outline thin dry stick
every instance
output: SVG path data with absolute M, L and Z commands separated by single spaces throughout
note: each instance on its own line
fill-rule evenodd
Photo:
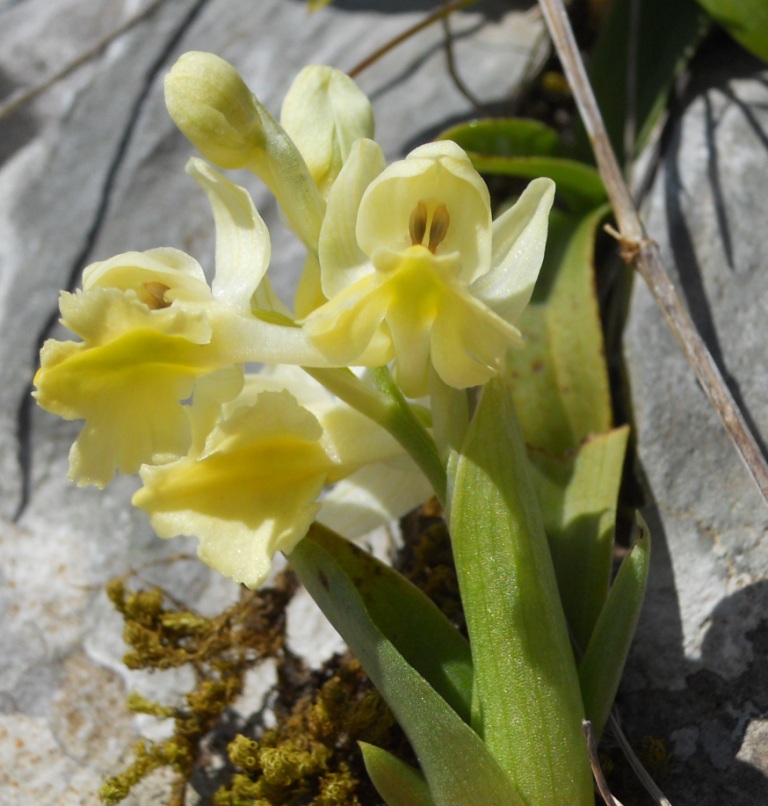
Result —
M 620 231 L 619 240 L 623 258 L 640 273 L 665 316 L 670 327 L 710 402 L 717 412 L 731 440 L 747 466 L 764 499 L 768 504 L 768 463 L 712 357 L 676 293 L 674 286 L 660 259 L 657 245 L 647 237 L 609 141 L 593 92 L 584 68 L 562 0 L 540 0 L 540 6 L 570 85 L 594 151 L 599 171 L 609 196 Z
M 611 729 L 613 735 L 620 747 L 625 757 L 641 782 L 658 806 L 673 806 L 670 802 L 659 788 L 635 753 L 622 729 L 618 720 L 613 711 L 609 717 L 609 722 Z
M 354 78 L 387 53 L 412 36 L 453 12 L 473 4 L 478 0 L 454 0 L 443 6 L 420 22 L 411 27 L 388 42 L 348 72 L 349 76 Z
M 582 727 L 586 742 L 588 751 L 589 761 L 598 791 L 606 806 L 621 806 L 612 795 L 606 782 L 600 765 L 591 722 L 585 719 L 582 722 Z
M 484 113 L 484 107 L 482 103 L 472 92 L 468 87 L 459 74 L 456 64 L 453 43 L 453 35 L 450 23 L 451 15 L 445 15 L 441 20 L 445 36 L 444 48 L 446 57 L 447 69 L 457 89 L 474 108 L 479 113 Z
M 89 49 L 42 82 L 30 88 L 23 88 L 11 95 L 4 103 L 0 104 L 0 119 L 14 111 L 21 106 L 34 98 L 90 60 L 114 40 L 158 8 L 166 0 L 155 0 L 153 2 L 100 39 Z

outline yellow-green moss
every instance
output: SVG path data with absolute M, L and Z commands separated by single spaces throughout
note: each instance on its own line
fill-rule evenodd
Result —
M 183 806 L 186 786 L 196 768 L 205 777 L 210 756 L 202 751 L 215 737 L 219 746 L 226 741 L 229 769 L 216 770 L 216 778 L 225 780 L 212 799 L 216 806 L 248 806 L 310 804 L 314 806 L 367 806 L 381 802 L 366 775 L 357 743 L 358 739 L 385 748 L 415 763 L 406 741 L 385 703 L 372 687 L 358 662 L 348 656 L 335 657 L 320 672 L 311 672 L 284 647 L 284 610 L 296 587 L 295 577 L 286 573 L 270 588 L 243 592 L 239 602 L 212 618 L 175 604 L 159 589 L 131 590 L 126 577 L 110 581 L 106 593 L 124 618 L 124 638 L 129 647 L 124 661 L 129 668 L 160 670 L 188 666 L 194 670 L 197 683 L 179 707 L 156 703 L 133 693 L 127 699 L 131 711 L 174 721 L 173 735 L 165 742 L 138 742 L 129 768 L 105 782 L 100 795 L 107 804 L 117 804 L 129 794 L 131 788 L 159 767 L 171 767 L 178 776 L 167 801 L 172 806 Z M 447 534 L 437 511 L 426 510 L 410 519 L 407 550 L 398 558 L 398 566 L 461 624 L 461 613 Z M 245 673 L 271 656 L 277 660 L 279 681 L 270 704 L 278 724 L 267 731 L 256 718 L 247 733 L 235 734 L 224 716 L 242 689 Z

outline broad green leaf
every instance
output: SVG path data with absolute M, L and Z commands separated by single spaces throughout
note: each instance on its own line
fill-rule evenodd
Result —
M 362 561 L 363 552 L 327 530 L 315 526 L 289 555 L 292 566 L 325 615 L 342 636 L 390 707 L 408 737 L 417 756 L 435 802 L 439 806 L 461 806 L 474 802 L 524 806 L 512 783 L 478 736 L 436 689 L 449 690 L 451 696 L 461 703 L 456 682 L 466 671 L 466 645 L 448 639 L 437 610 L 418 592 L 410 597 L 408 608 L 398 597 L 409 583 L 388 591 L 393 598 L 379 598 L 377 576 L 387 576 L 386 567 L 371 558 L 371 565 Z M 396 632 L 398 645 L 406 646 L 409 654 L 430 668 L 428 673 L 443 672 L 431 684 L 406 659 L 389 636 L 390 631 Z M 387 623 L 383 630 L 377 620 Z
M 596 230 L 606 210 L 600 209 L 581 218 L 554 211 L 551 215 L 547 252 L 531 302 L 521 318 L 520 328 L 527 343 L 522 351 L 512 351 L 508 357 L 508 367 L 513 380 L 513 394 L 526 443 L 534 450 L 557 456 L 572 452 L 591 434 L 604 433 L 612 427 L 612 413 L 603 339 L 596 296 L 593 264 Z
M 442 133 L 439 139 L 451 139 L 460 145 L 465 151 L 481 155 L 505 158 L 537 155 L 542 156 L 558 156 L 560 149 L 560 141 L 557 132 L 545 124 L 535 120 L 520 118 L 488 118 L 460 124 Z
M 316 523 L 310 534 L 312 539 L 335 557 L 336 563 L 354 580 L 359 595 L 369 616 L 402 656 L 423 676 L 464 720 L 469 724 L 472 693 L 472 657 L 466 640 L 433 602 L 403 576 L 344 538 Z M 424 640 L 424 635 L 429 635 L 429 641 Z
M 745 48 L 763 60 L 768 62 L 768 3 L 764 0 L 698 0 L 699 4 L 708 12 L 713 19 L 721 25 Z
M 366 616 L 415 670 L 422 675 L 466 722 L 470 722 L 472 682 L 471 652 L 468 643 L 433 602 L 418 588 L 397 572 L 351 542 L 319 524 L 314 524 L 308 538 L 326 553 L 333 556 L 340 573 L 344 573 L 355 582 L 356 593 L 365 609 Z M 290 555 L 293 564 L 296 550 Z
M 572 211 L 583 212 L 605 202 L 606 194 L 598 173 L 592 166 L 572 159 L 561 146 L 556 131 L 536 121 L 521 119 L 487 119 L 459 125 L 442 133 L 439 139 L 450 139 L 458 143 L 468 154 L 477 170 L 486 175 L 513 176 L 530 179 L 543 176 L 551 178 L 556 182 L 559 196 Z
M 636 3 L 638 19 L 632 20 L 632 6 L 635 0 L 614 0 L 589 60 L 589 77 L 613 147 L 621 164 L 632 159 L 643 146 L 666 104 L 667 97 L 675 79 L 688 61 L 703 31 L 704 16 L 694 0 L 644 0 Z M 628 122 L 634 122 L 634 153 L 625 154 L 625 132 Z M 583 131 L 576 153 L 583 158 L 592 160 L 592 149 Z M 629 60 L 635 52 L 634 91 L 629 90 Z
M 362 753 L 366 769 L 379 794 L 388 806 L 434 806 L 434 801 L 430 794 L 428 784 L 421 773 L 395 756 L 380 748 L 364 742 L 358 742 Z
M 592 781 L 581 726 L 583 711 L 575 664 L 536 493 L 530 474 L 529 463 L 516 416 L 508 377 L 500 376 L 486 384 L 460 452 L 452 453 L 449 468 L 449 523 L 461 595 L 471 642 L 474 674 L 473 725 L 528 804 L 551 806 L 593 804 Z
M 542 453 L 531 453 L 531 460 L 561 597 L 570 628 L 578 646 L 585 649 L 604 603 L 611 577 L 616 506 L 621 480 L 629 428 L 625 426 L 606 433 L 589 437 L 574 456 L 555 457 Z
M 599 739 L 608 717 L 616 694 L 642 606 L 650 561 L 650 537 L 647 527 L 638 514 L 639 536 L 631 551 L 625 558 L 613 583 L 578 670 L 587 719 L 591 721 L 595 737 Z

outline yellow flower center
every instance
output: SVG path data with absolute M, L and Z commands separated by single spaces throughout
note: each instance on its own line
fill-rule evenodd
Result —
M 165 293 L 171 288 L 163 283 L 155 281 L 141 283 L 139 294 L 139 299 L 151 309 L 156 310 L 169 307 L 171 303 L 165 299 Z
M 447 235 L 450 222 L 450 216 L 445 205 L 430 203 L 420 200 L 412 212 L 409 221 L 409 229 L 412 245 L 426 246 L 431 253 L 435 254 L 437 248 Z

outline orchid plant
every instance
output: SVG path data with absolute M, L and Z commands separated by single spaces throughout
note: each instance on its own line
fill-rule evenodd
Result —
M 210 53 L 182 55 L 165 80 L 166 102 L 171 118 L 208 161 L 193 157 L 186 170 L 208 198 L 216 224 L 215 273 L 210 286 L 198 261 L 175 248 L 125 253 L 85 268 L 81 290 L 60 295 L 62 322 L 80 340 L 45 343 L 35 381 L 37 403 L 57 416 L 85 422 L 70 454 L 70 479 L 80 485 L 106 486 L 116 473 L 139 474 L 142 485 L 133 498 L 160 537 L 194 536 L 203 562 L 245 586 L 258 587 L 269 577 L 273 555 L 281 551 L 352 649 L 402 725 L 420 762 L 417 771 L 379 747 L 362 746 L 367 768 L 382 797 L 390 804 L 589 804 L 594 802 L 592 775 L 581 723 L 586 717 L 598 735 L 606 723 L 641 602 L 648 557 L 647 537 L 641 536 L 609 590 L 610 552 L 599 561 L 605 584 L 566 591 L 559 571 L 563 555 L 550 531 L 553 475 L 529 456 L 515 409 L 513 354 L 525 346 L 521 323 L 542 266 L 555 187 L 549 178 L 534 179 L 511 206 L 494 219 L 488 189 L 463 148 L 449 140 L 428 143 L 388 167 L 373 134 L 372 105 L 348 76 L 328 67 L 308 67 L 294 80 L 278 122 L 256 98 L 233 67 Z M 467 641 L 421 592 L 349 541 L 436 496 L 448 523 L 469 635 Z M 275 195 L 288 224 L 307 250 L 292 306 L 277 297 L 269 280 L 270 235 L 250 195 L 210 165 L 252 170 Z M 625 431 L 605 449 L 599 439 L 579 452 L 572 474 L 584 488 L 600 481 L 598 469 L 622 463 Z M 616 506 L 562 494 L 576 521 Z M 586 600 L 593 614 L 586 620 L 575 610 Z

